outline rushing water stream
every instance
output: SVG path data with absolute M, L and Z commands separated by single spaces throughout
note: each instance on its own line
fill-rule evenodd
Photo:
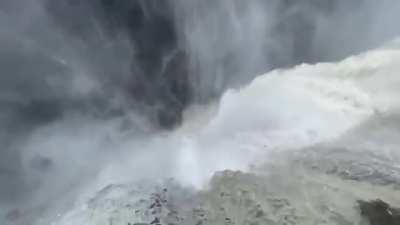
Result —
M 92 0 L 0 0 L 0 225 L 210 225 L 364 225 L 398 225 L 400 201 L 400 32 L 399 22 L 400 0 L 315 1 L 311 0 Z

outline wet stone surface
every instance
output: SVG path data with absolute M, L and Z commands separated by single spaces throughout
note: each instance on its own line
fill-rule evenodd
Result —
M 379 199 L 371 201 L 358 201 L 359 207 L 360 207 L 361 215 L 369 221 L 371 225 L 400 225 L 400 208 L 395 208 L 391 206 L 387 203 Z

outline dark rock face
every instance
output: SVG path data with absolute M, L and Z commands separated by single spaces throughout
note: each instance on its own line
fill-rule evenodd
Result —
M 400 223 L 400 209 L 391 207 L 390 205 L 383 201 L 378 199 L 379 200 L 367 201 L 359 201 L 358 203 L 361 211 L 361 215 L 367 219 L 370 223 L 372 225 L 399 225 Z

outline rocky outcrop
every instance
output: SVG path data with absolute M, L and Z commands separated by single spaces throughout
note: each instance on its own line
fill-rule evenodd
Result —
M 400 225 L 400 210 L 399 208 L 395 208 L 391 206 L 387 203 L 379 199 L 371 201 L 358 201 L 359 207 L 360 207 L 361 215 L 367 219 L 370 223 L 372 225 Z
M 85 210 L 76 210 L 62 216 L 60 221 L 54 223 L 61 225 L 74 223 L 79 224 L 107 225 L 111 224 L 132 225 L 152 224 L 159 225 L 232 225 L 248 224 L 289 225 L 317 224 L 330 225 L 360 225 L 363 217 L 371 221 L 371 225 L 399 225 L 398 210 L 382 202 L 359 202 L 361 211 L 356 208 L 357 199 L 367 199 L 375 195 L 384 195 L 390 191 L 386 188 L 381 192 L 377 191 L 369 193 L 371 186 L 360 186 L 355 188 L 351 180 L 329 178 L 322 174 L 321 176 L 311 173 L 306 175 L 300 171 L 289 171 L 279 170 L 278 174 L 258 174 L 235 171 L 228 171 L 218 172 L 211 180 L 209 188 L 202 191 L 197 191 L 183 187 L 173 182 L 157 184 L 109 185 L 99 192 L 82 208 Z M 395 191 L 391 190 L 395 196 Z

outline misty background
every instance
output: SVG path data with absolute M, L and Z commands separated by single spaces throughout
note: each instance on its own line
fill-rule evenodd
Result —
M 15 208 L 40 206 L 37 210 L 43 210 L 55 203 L 66 201 L 56 198 L 62 194 L 73 198 L 77 189 L 96 175 L 100 169 L 128 152 L 141 152 L 142 146 L 155 135 L 167 133 L 186 122 L 183 113 L 189 106 L 202 105 L 217 100 L 226 89 L 244 86 L 258 75 L 277 68 L 288 67 L 299 64 L 338 60 L 350 55 L 373 48 L 395 37 L 400 33 L 399 20 L 400 2 L 395 0 L 323 0 L 253 0 L 249 1 L 233 0 L 87 0 L 1 0 L 0 8 L 0 206 L 7 210 Z M 150 168 L 155 164 L 167 173 L 173 161 L 159 159 L 164 157 L 169 158 L 168 147 L 159 145 L 153 160 L 149 159 Z M 155 175 L 160 171 L 150 169 Z

